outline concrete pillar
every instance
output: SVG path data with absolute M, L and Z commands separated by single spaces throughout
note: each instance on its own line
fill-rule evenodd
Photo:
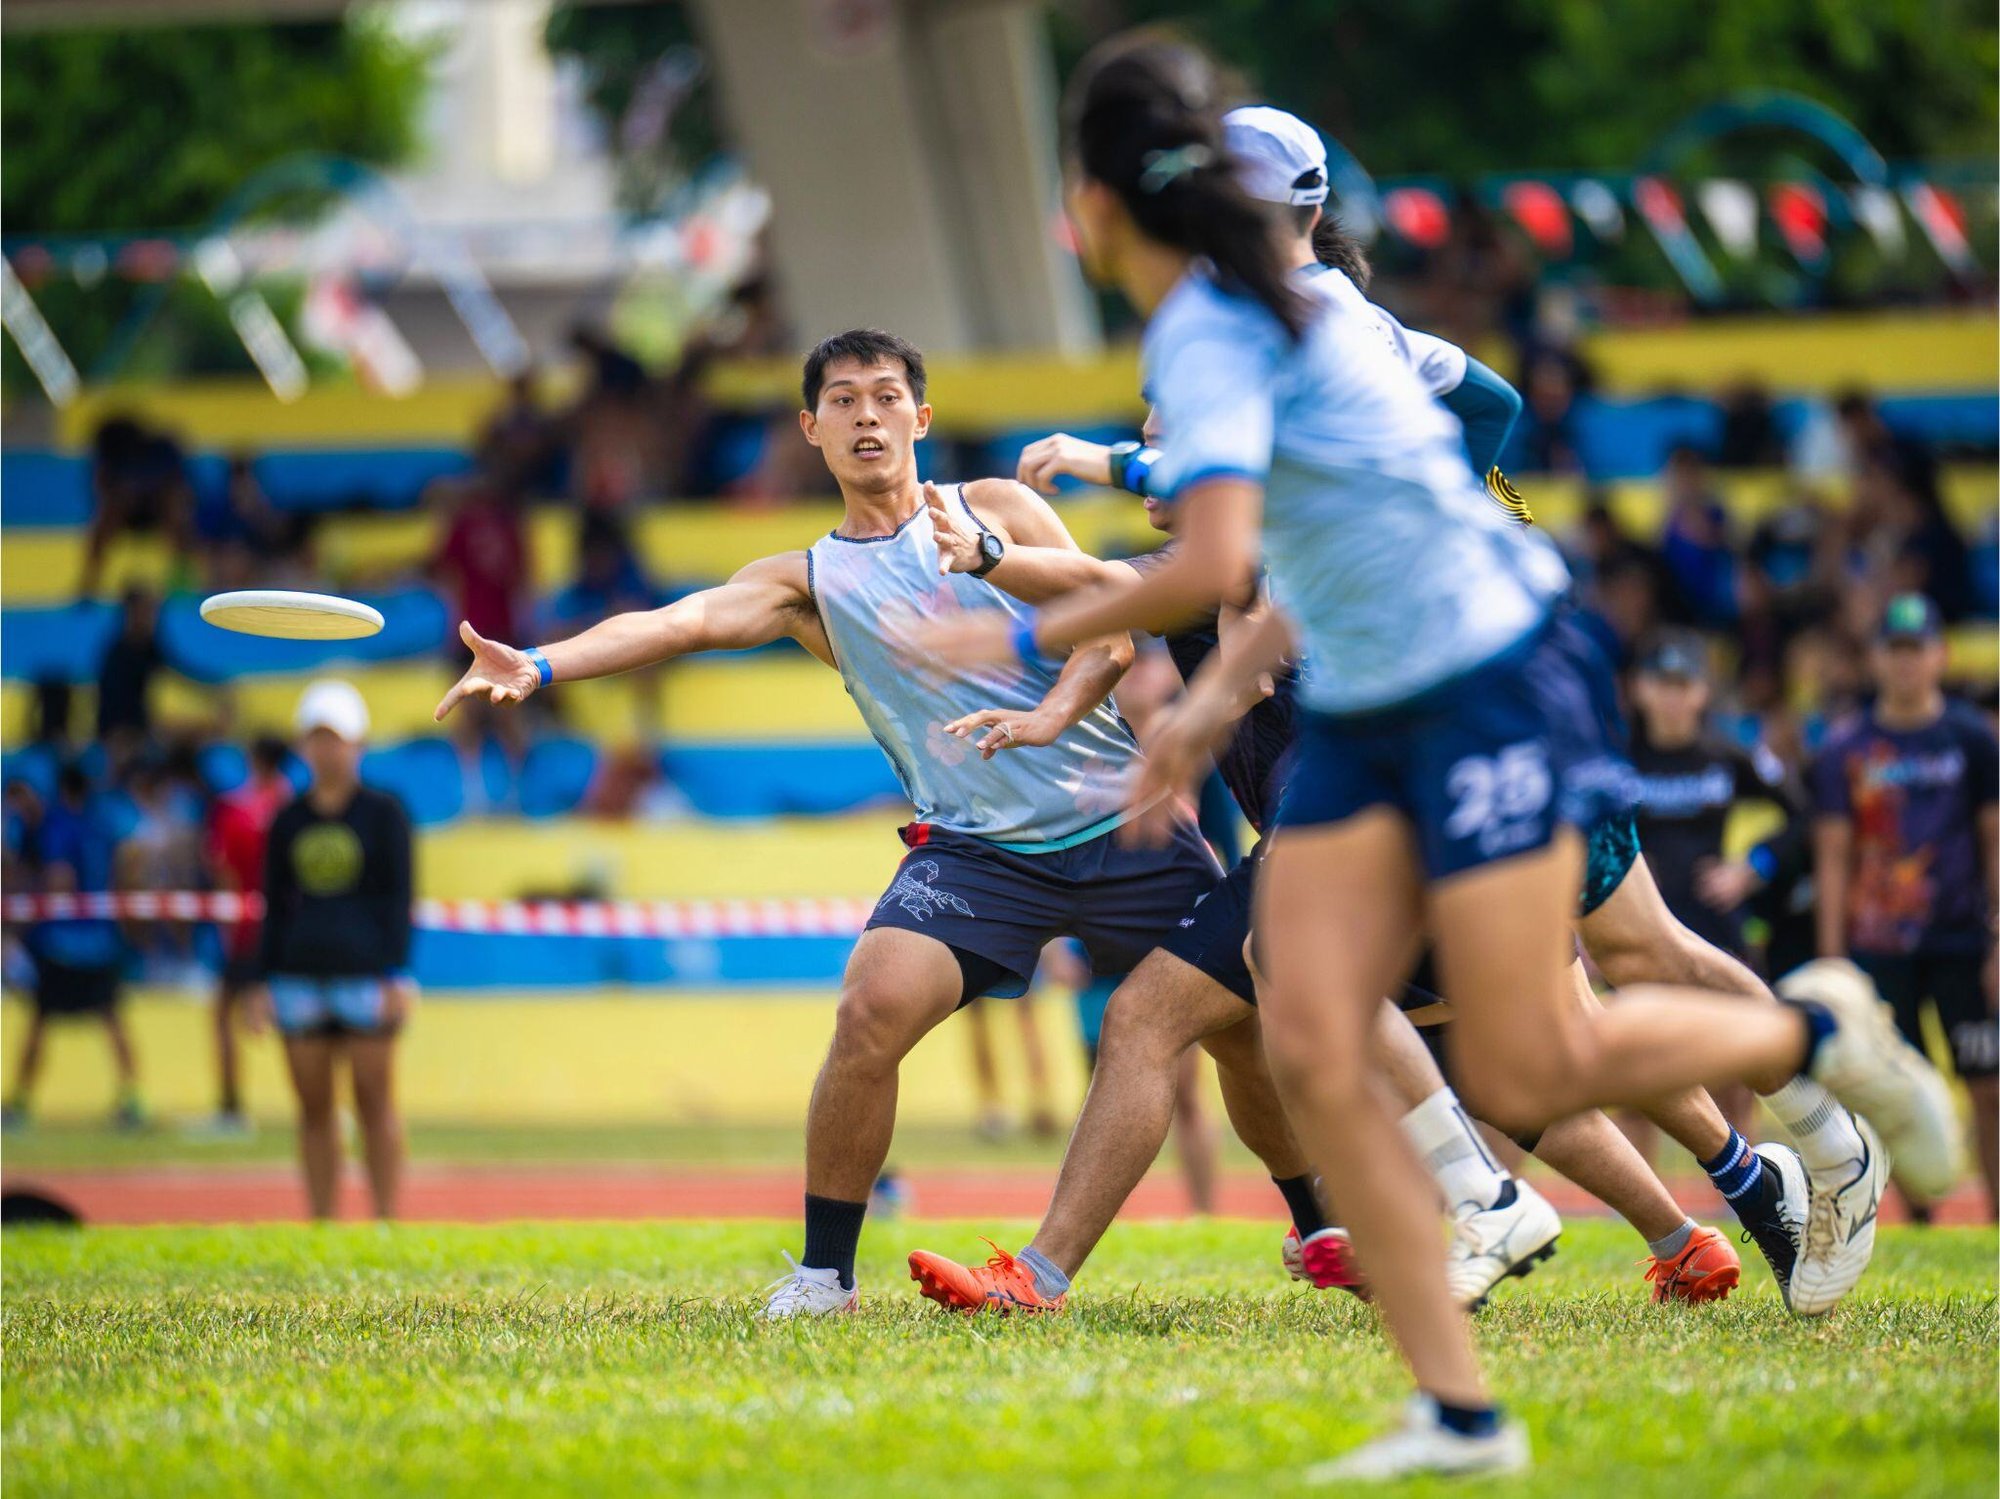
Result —
M 1098 345 L 1094 315 L 1074 264 L 1050 234 L 1057 203 L 1053 83 L 1039 4 L 1026 0 L 696 0 L 733 135 L 775 203 L 771 242 L 777 272 L 802 340 L 847 326 L 886 325 L 939 355 L 1004 349 L 1088 353 Z

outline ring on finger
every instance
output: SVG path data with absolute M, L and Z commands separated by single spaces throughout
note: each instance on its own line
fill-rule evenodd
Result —
M 1013 728 L 1003 721 L 998 727 L 1005 741 L 1010 744 L 1015 743 L 1015 736 Z

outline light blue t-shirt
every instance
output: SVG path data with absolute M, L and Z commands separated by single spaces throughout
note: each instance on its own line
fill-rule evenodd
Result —
M 1143 346 L 1144 375 L 1169 440 L 1149 479 L 1152 492 L 1170 497 L 1207 478 L 1241 475 L 1264 485 L 1263 556 L 1276 600 L 1297 623 L 1309 666 L 1301 680 L 1301 699 L 1314 711 L 1336 714 L 1373 711 L 1406 701 L 1501 654 L 1541 624 L 1560 588 L 1562 567 L 1544 539 L 1526 541 L 1469 470 L 1457 420 L 1436 403 L 1351 280 L 1336 271 L 1317 276 L 1303 289 L 1319 303 L 1319 313 L 1296 343 L 1260 303 L 1220 288 L 1204 270 L 1194 269 L 1173 289 L 1149 323 Z

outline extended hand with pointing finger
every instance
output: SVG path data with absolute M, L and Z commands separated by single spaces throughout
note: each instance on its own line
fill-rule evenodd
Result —
M 494 705 L 522 702 L 540 686 L 540 673 L 525 653 L 509 645 L 484 639 L 467 622 L 461 621 L 460 638 L 473 654 L 473 662 L 446 694 L 435 711 L 435 719 L 442 722 L 463 699 L 484 694 Z
M 1110 449 L 1105 445 L 1089 442 L 1064 433 L 1057 433 L 1029 444 L 1023 451 L 1017 465 L 1017 480 L 1045 495 L 1053 495 L 1057 490 L 1056 479 L 1066 476 L 1100 486 L 1110 486 Z

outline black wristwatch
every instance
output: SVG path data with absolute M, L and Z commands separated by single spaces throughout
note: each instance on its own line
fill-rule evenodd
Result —
M 971 570 L 970 577 L 983 578 L 997 566 L 1004 556 L 1005 548 L 999 537 L 991 531 L 981 531 L 979 543 L 981 560 L 978 566 Z
M 1138 441 L 1125 441 L 1112 445 L 1107 451 L 1108 474 L 1112 488 L 1127 489 L 1127 466 L 1131 458 L 1142 450 L 1144 444 Z

